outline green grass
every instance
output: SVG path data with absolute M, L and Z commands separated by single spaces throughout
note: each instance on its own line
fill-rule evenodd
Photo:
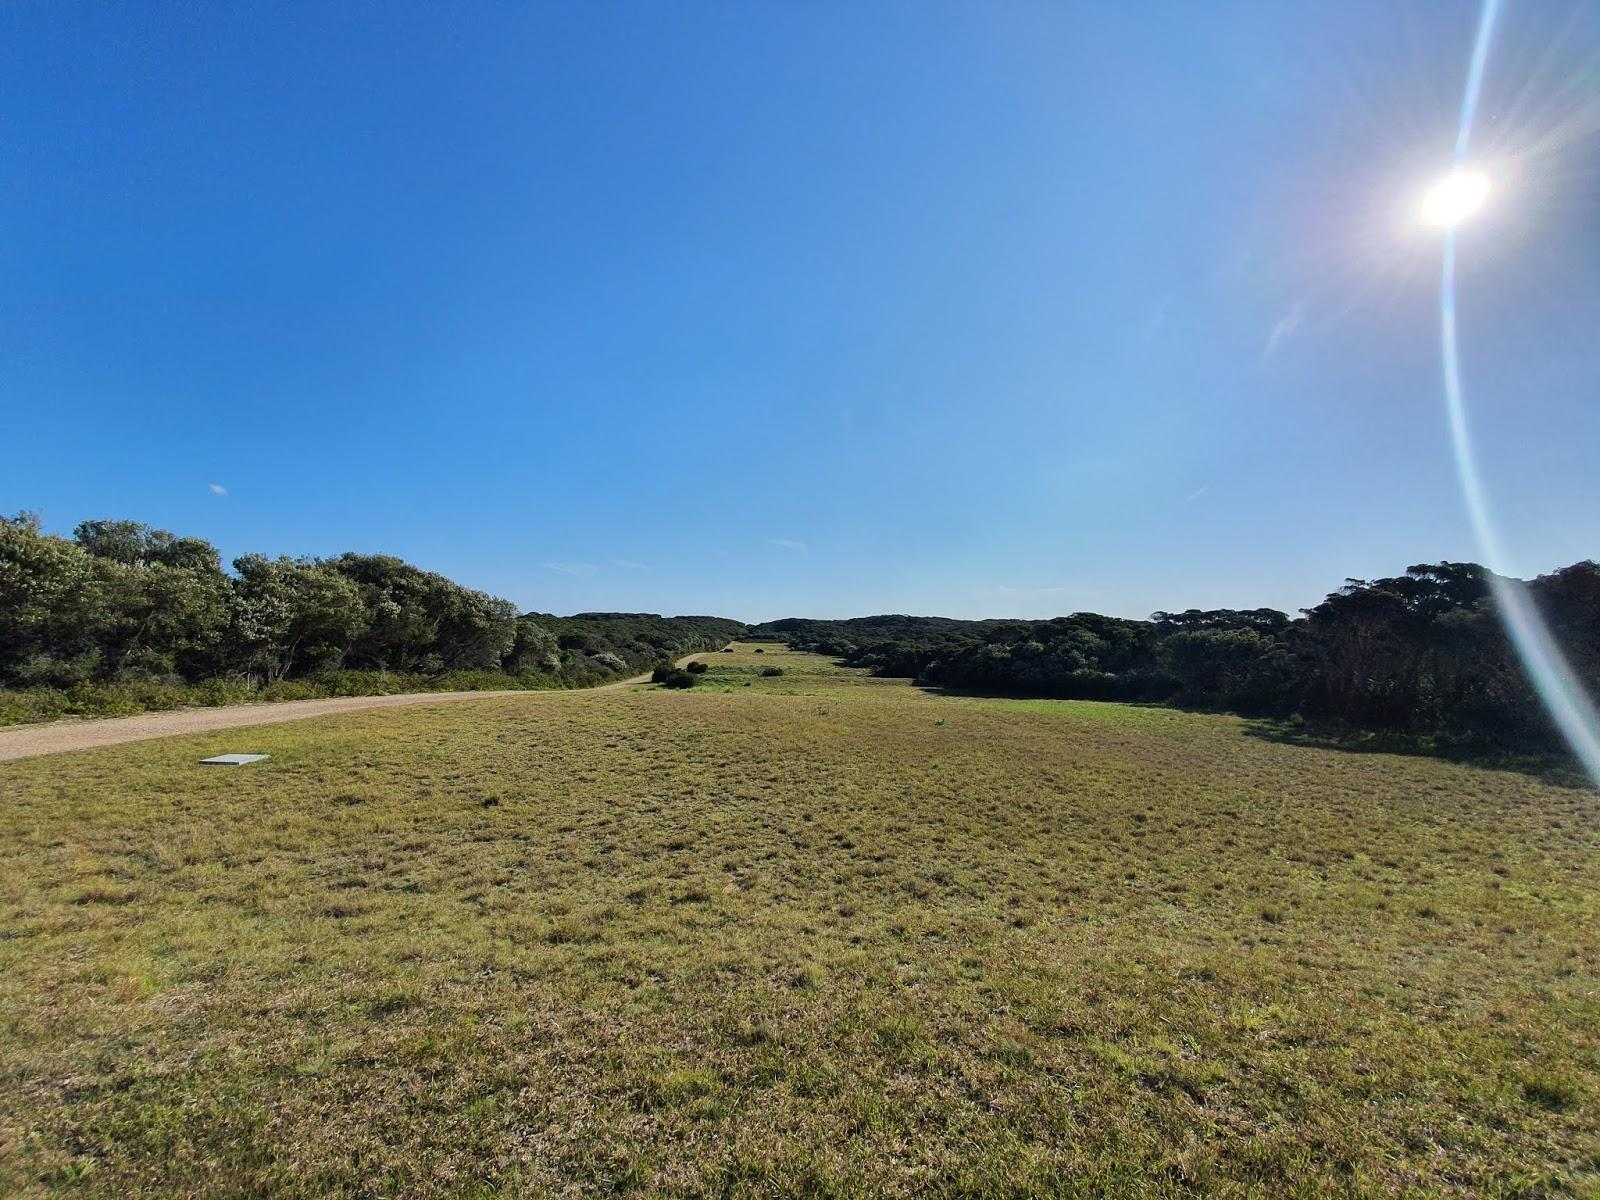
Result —
M 550 694 L 371 713 L 27 760 L 0 768 L 0 1195 L 11 1196 L 1263 1196 L 1600 1194 L 1600 846 L 1594 793 L 1477 765 L 1267 741 L 1234 718 L 1087 703 L 946 698 L 771 647 L 707 657 L 713 668 L 695 690 Z M 193 765 L 222 749 L 270 752 L 269 763 L 223 772 Z

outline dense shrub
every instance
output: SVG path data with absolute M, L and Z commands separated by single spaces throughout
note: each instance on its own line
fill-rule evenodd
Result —
M 674 689 L 684 689 L 696 687 L 699 677 L 684 670 L 674 669 L 659 681 L 663 687 Z
M 266 685 L 253 697 L 262 701 L 273 702 L 292 701 L 325 698 L 327 693 L 312 683 L 280 680 Z
M 70 717 L 114 717 L 182 708 L 213 707 L 248 702 L 273 702 L 441 691 L 547 689 L 573 687 L 572 678 L 528 673 L 509 675 L 496 672 L 462 671 L 433 676 L 387 672 L 337 671 L 308 680 L 280 680 L 260 685 L 236 678 L 204 680 L 196 684 L 150 681 L 80 684 L 69 689 L 43 688 L 0 690 L 0 726 Z
M 1397 577 L 1350 581 L 1298 618 L 1267 608 L 1156 612 L 1146 621 L 1083 613 L 1046 620 L 962 620 L 894 615 L 825 622 L 790 618 L 751 628 L 747 636 L 783 638 L 791 648 L 835 655 L 848 665 L 946 687 L 997 695 L 1165 703 L 1276 718 L 1299 717 L 1367 729 L 1494 742 L 1514 748 L 1556 748 L 1562 741 L 1531 686 L 1505 633 L 1503 606 L 1533 603 L 1542 614 L 1580 681 L 1592 692 L 1600 690 L 1600 565 L 1588 560 L 1527 582 L 1495 576 L 1477 564 L 1448 562 L 1414 565 Z
M 660 662 L 671 662 L 693 652 L 721 650 L 746 629 L 742 623 L 722 618 L 699 616 L 664 617 L 645 613 L 611 613 L 593 612 L 564 617 L 538 613 L 526 614 L 521 620 L 535 622 L 553 638 L 563 673 L 581 670 L 588 664 L 612 661 L 601 656 L 609 655 L 626 666 L 621 672 L 612 666 L 605 668 L 611 674 L 643 671 Z
M 435 678 L 429 687 L 422 690 L 455 691 L 503 690 L 520 690 L 530 686 L 530 681 L 539 677 L 530 674 L 512 675 L 490 670 L 460 670 L 446 673 Z
M 784 669 L 776 666 L 768 666 L 761 669 L 760 675 L 766 677 L 777 677 L 784 675 Z
M 75 712 L 87 715 L 117 716 L 134 714 L 145 711 L 167 711 L 182 707 L 187 704 L 190 688 L 151 680 L 126 683 L 80 684 L 69 690 Z
M 368 671 L 341 670 L 321 673 L 312 682 L 328 696 L 341 697 L 399 694 L 428 690 L 429 677 L 422 674 Z
M 214 678 L 201 681 L 190 689 L 190 704 L 201 707 L 213 707 L 245 702 L 258 698 L 258 690 L 246 680 Z
M 514 605 L 390 556 L 348 554 L 322 559 L 243 555 L 225 572 L 215 547 L 131 521 L 86 521 L 69 538 L 44 533 L 35 515 L 0 518 L 0 683 L 20 691 L 89 689 L 67 702 L 76 712 L 115 713 L 245 699 L 264 685 L 296 682 L 273 695 L 365 695 L 409 691 L 592 685 L 632 673 L 655 661 L 723 647 L 746 628 L 741 622 L 702 616 L 667 617 L 636 613 L 584 613 L 571 618 L 517 613 Z M 51 709 L 47 702 L 7 701 L 11 712 Z
M 690 673 L 698 675 L 706 673 L 708 669 L 707 663 L 699 661 L 691 661 L 686 666 L 686 670 Z
M 50 720 L 69 715 L 72 711 L 70 697 L 63 691 L 51 688 L 34 688 L 20 691 L 0 691 L 0 725 Z

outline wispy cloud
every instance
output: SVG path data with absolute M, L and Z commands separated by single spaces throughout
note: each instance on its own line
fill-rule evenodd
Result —
M 612 565 L 620 570 L 631 571 L 647 571 L 651 569 L 649 565 L 645 563 L 632 560 L 624 559 L 612 559 Z
M 769 545 L 790 551 L 803 553 L 808 550 L 806 543 L 791 539 L 773 538 L 768 540 Z
M 226 496 L 228 493 L 226 487 L 218 483 L 212 482 L 207 485 L 210 491 L 214 494 L 220 496 Z
M 546 569 L 557 573 L 574 576 L 587 576 L 595 573 L 600 569 L 596 564 L 587 562 L 546 562 L 542 564 Z
M 1209 490 L 1209 485 L 1203 485 L 1193 491 L 1185 497 L 1184 504 L 1192 504 L 1206 494 Z
M 1304 301 L 1296 301 L 1275 323 L 1270 332 L 1262 353 L 1262 361 L 1272 356 L 1282 344 L 1295 335 L 1304 323 L 1306 307 Z

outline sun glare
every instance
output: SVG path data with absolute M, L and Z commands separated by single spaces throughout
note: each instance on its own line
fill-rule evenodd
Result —
M 1470 217 L 1482 207 L 1490 188 L 1488 177 L 1479 171 L 1458 170 L 1433 185 L 1423 196 L 1420 207 L 1421 217 L 1429 224 L 1446 229 L 1455 227 Z

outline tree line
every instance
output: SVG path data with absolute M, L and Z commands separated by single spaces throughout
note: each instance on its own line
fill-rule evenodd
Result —
M 70 689 L 91 684 L 236 680 L 255 688 L 361 672 L 429 679 L 487 673 L 550 686 L 577 686 L 647 668 L 664 657 L 719 647 L 745 628 L 742 623 L 714 618 L 589 613 L 570 618 L 519 613 L 512 602 L 469 588 L 392 556 L 348 553 L 329 558 L 241 556 L 224 572 L 217 549 L 207 542 L 124 520 L 85 521 L 68 538 L 44 532 L 36 515 L 0 518 L 0 684 L 16 688 Z
M 1361 728 L 1477 739 L 1519 746 L 1554 746 L 1558 739 L 1505 634 L 1490 572 L 1473 563 L 1423 563 L 1389 579 L 1353 579 L 1295 618 L 1271 608 L 1155 612 L 1148 621 L 1082 613 L 1037 622 L 881 615 L 834 622 L 793 618 L 752 626 L 726 618 L 625 613 L 519 613 L 513 604 L 390 556 L 351 553 L 325 558 L 243 555 L 226 571 L 210 543 L 125 520 L 84 521 L 68 538 L 44 532 L 35 516 L 0 519 L 0 686 L 24 690 L 30 704 L 0 720 L 121 708 L 34 702 L 39 695 L 94 696 L 93 688 L 143 687 L 130 704 L 225 702 L 263 692 L 277 698 L 428 687 L 583 686 L 629 674 L 742 637 L 775 638 L 882 674 L 1001 695 L 1133 701 L 1336 722 Z M 1600 684 L 1600 567 L 1588 560 L 1510 587 L 1524 588 L 1590 691 Z M 209 700 L 149 689 L 199 685 L 216 694 Z
M 769 636 L 885 674 L 989 694 L 1161 703 L 1276 718 L 1295 716 L 1369 729 L 1496 742 L 1507 746 L 1553 748 L 1560 742 L 1507 637 L 1496 606 L 1491 573 L 1477 564 L 1445 562 L 1412 566 L 1403 575 L 1372 580 L 1353 579 L 1296 618 L 1275 609 L 1158 611 L 1145 621 L 1083 613 L 1042 621 L 977 621 L 891 616 L 841 621 L 782 620 L 755 627 L 750 636 Z M 1511 587 L 1525 588 L 1577 673 L 1592 692 L 1600 688 L 1600 566 L 1588 560 Z

